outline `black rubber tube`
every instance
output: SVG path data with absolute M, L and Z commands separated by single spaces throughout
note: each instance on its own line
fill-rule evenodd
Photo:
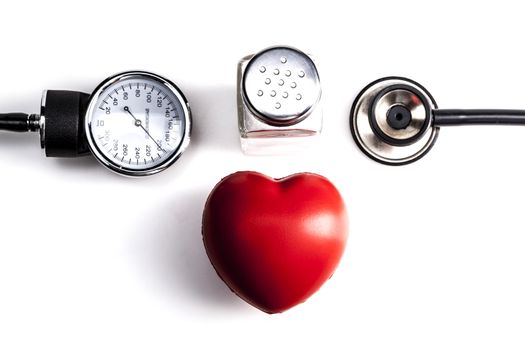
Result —
M 437 126 L 472 125 L 491 125 L 495 124 L 508 125 L 525 125 L 525 110 L 509 110 L 487 109 L 438 109 L 434 111 L 434 125 Z
M 3 130 L 17 132 L 25 132 L 29 131 L 29 124 L 28 120 L 30 115 L 23 113 L 7 113 L 5 114 L 0 114 L 0 130 Z

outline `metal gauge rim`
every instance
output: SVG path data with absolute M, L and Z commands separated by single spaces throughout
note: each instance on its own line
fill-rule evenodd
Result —
M 411 163 L 423 157 L 433 146 L 439 133 L 439 127 L 434 126 L 432 122 L 432 110 L 437 108 L 437 104 L 431 94 L 420 84 L 410 79 L 402 77 L 392 76 L 382 78 L 374 81 L 361 90 L 353 102 L 349 118 L 351 134 L 354 140 L 361 151 L 371 159 L 386 165 L 403 165 Z M 398 87 L 404 86 L 409 91 L 416 92 L 425 106 L 428 120 L 424 125 L 420 133 L 414 138 L 406 139 L 411 143 L 405 144 L 395 144 L 387 142 L 377 134 L 372 125 L 370 118 L 373 103 L 377 101 L 377 97 L 385 91 L 392 91 L 392 87 Z
M 259 52 L 252 56 L 243 71 L 242 76 L 242 96 L 248 107 L 257 118 L 266 123 L 275 126 L 290 126 L 298 123 L 308 117 L 318 104 L 321 98 L 322 93 L 319 74 L 315 63 L 309 55 L 298 49 L 290 46 L 285 46 L 280 45 L 267 48 Z M 273 51 L 278 51 L 281 50 L 290 51 L 302 57 L 306 62 L 310 68 L 310 71 L 313 72 L 313 76 L 307 79 L 313 79 L 313 86 L 318 91 L 314 101 L 311 102 L 306 109 L 302 111 L 299 115 L 292 115 L 285 117 L 272 117 L 261 112 L 253 103 L 247 93 L 246 82 L 247 77 L 251 69 L 257 70 L 253 66 L 258 59 L 259 58 L 272 52 Z
M 171 81 L 159 75 L 150 72 L 142 71 L 127 71 L 111 76 L 98 85 L 90 97 L 84 121 L 84 125 L 89 147 L 96 159 L 104 166 L 110 170 L 118 174 L 131 177 L 138 177 L 152 175 L 164 170 L 177 161 L 189 145 L 192 125 L 191 111 L 187 100 L 181 90 Z M 127 168 L 116 164 L 103 153 L 98 147 L 95 141 L 92 132 L 91 124 L 94 110 L 100 96 L 105 92 L 107 88 L 121 81 L 132 79 L 152 80 L 169 90 L 178 99 L 183 111 L 185 125 L 183 131 L 182 140 L 172 154 L 163 161 L 149 168 L 141 169 L 137 169 Z

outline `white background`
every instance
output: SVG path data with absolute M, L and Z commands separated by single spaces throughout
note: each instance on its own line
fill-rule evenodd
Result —
M 525 223 L 523 219 L 525 191 L 525 127 L 460 127 L 443 129 L 432 151 L 420 161 L 405 167 L 388 167 L 371 161 L 358 150 L 349 133 L 348 116 L 353 97 L 368 83 L 387 74 L 411 77 L 428 88 L 442 108 L 525 108 L 525 58 L 523 9 L 520 3 L 451 2 L 363 1 L 359 2 L 245 1 L 235 5 L 222 1 L 63 1 L 15 1 L 0 4 L 0 111 L 37 112 L 42 89 L 69 89 L 89 92 L 107 76 L 128 69 L 152 70 L 175 81 L 188 97 L 194 113 L 194 138 L 186 154 L 170 170 L 146 179 L 127 179 L 110 173 L 91 159 L 46 159 L 40 151 L 37 134 L 0 134 L 0 223 L 0 349 L 187 349 L 191 348 L 264 349 L 523 349 L 525 345 Z M 301 170 L 321 173 L 333 181 L 346 199 L 350 220 L 350 235 L 345 255 L 334 277 L 309 301 L 281 315 L 268 316 L 238 299 L 217 277 L 206 256 L 201 242 L 200 223 L 203 205 L 212 186 L 224 176 L 238 170 L 256 170 L 278 178 Z M 248 157 L 241 154 L 236 127 L 236 63 L 241 57 L 275 44 L 293 45 L 317 56 L 322 81 L 325 127 L 318 151 L 291 157 Z

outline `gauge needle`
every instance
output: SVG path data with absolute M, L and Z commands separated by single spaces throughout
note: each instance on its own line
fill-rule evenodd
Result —
M 128 106 L 124 106 L 124 111 L 128 113 L 135 121 L 135 126 L 140 127 L 144 130 L 144 131 L 151 139 L 157 146 L 159 149 L 166 153 L 166 152 L 156 141 L 144 127 L 142 124 L 141 120 L 137 119 L 130 110 Z

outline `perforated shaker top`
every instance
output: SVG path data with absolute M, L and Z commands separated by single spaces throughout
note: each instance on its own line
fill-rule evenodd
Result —
M 307 115 L 319 101 L 321 94 L 320 82 L 316 66 L 310 57 L 297 49 L 286 47 L 273 47 L 256 54 L 250 61 L 244 73 L 243 82 L 244 95 L 254 112 L 263 118 L 279 124 L 284 124 L 296 121 Z

